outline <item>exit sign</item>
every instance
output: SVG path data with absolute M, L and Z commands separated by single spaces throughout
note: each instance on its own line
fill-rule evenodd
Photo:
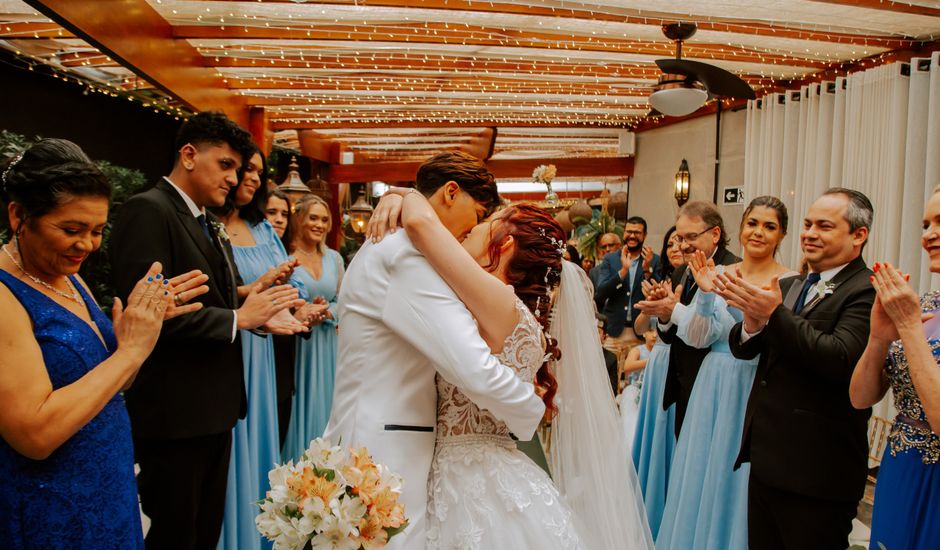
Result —
M 723 191 L 723 204 L 727 205 L 732 204 L 744 204 L 744 196 L 743 187 L 725 187 Z

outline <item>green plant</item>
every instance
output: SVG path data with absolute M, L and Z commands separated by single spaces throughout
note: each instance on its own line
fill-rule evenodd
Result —
M 577 227 L 574 231 L 574 235 L 578 240 L 577 250 L 584 257 L 597 258 L 597 242 L 601 236 L 607 233 L 614 233 L 618 235 L 622 235 L 624 230 L 624 225 L 609 214 L 601 209 L 594 209 L 592 219 L 587 223 Z

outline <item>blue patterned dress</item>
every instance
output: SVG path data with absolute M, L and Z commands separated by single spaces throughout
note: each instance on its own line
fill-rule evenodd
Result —
M 247 550 L 270 547 L 270 543 L 263 541 L 255 526 L 254 520 L 259 511 L 257 501 L 263 499 L 269 486 L 268 473 L 280 459 L 277 411 L 276 380 L 273 339 L 242 330 L 240 339 L 242 348 L 246 391 L 248 400 L 247 417 L 238 421 L 234 428 L 223 527 L 218 549 Z M 246 283 L 257 280 L 271 268 L 287 260 L 288 256 L 278 236 L 267 221 L 249 226 L 255 246 L 233 246 L 233 255 L 241 278 Z
M 336 250 L 328 249 L 322 260 L 322 270 L 320 279 L 315 279 L 304 267 L 298 267 L 294 273 L 294 277 L 301 287 L 301 297 L 310 301 L 321 295 L 328 303 L 334 320 L 326 320 L 312 328 L 308 337 L 298 337 L 295 373 L 295 396 L 289 429 L 283 452 L 283 460 L 297 460 L 312 440 L 322 435 L 329 419 L 332 402 L 337 353 L 337 301 L 338 289 L 344 270 L 342 258 Z
M 675 406 L 670 406 L 667 410 L 663 410 L 663 396 L 668 366 L 670 346 L 658 338 L 648 358 L 642 385 L 632 448 L 632 454 L 645 504 L 652 537 L 655 539 L 661 523 L 669 481 L 668 477 L 675 446 Z
M 118 392 L 95 417 L 44 460 L 27 459 L 0 438 L 0 547 L 14 549 L 143 549 L 143 542 L 134 471 L 134 461 L 130 422 L 122 395 Z M 70 278 L 81 294 L 87 308 L 104 341 L 84 321 L 43 294 L 0 269 L 0 279 L 24 307 L 33 322 L 33 333 L 41 350 L 45 366 L 54 390 L 74 383 L 110 356 L 117 346 L 111 323 L 75 278 Z
M 698 291 L 690 305 L 680 310 L 678 305 L 673 316 L 678 328 L 677 336 L 690 345 L 701 348 L 711 346 L 711 350 L 703 361 L 691 393 L 686 420 L 678 441 L 669 478 L 671 484 L 664 511 L 664 519 L 656 540 L 656 549 L 695 550 L 745 550 L 747 546 L 747 492 L 750 464 L 744 464 L 736 471 L 733 467 L 740 448 L 747 403 L 757 368 L 758 358 L 747 360 L 735 358 L 730 352 L 729 337 L 731 329 L 743 317 L 739 310 L 727 306 L 723 299 L 712 293 Z
M 908 362 L 901 342 L 896 340 L 890 348 L 886 368 L 898 412 L 889 439 L 889 448 L 885 453 L 878 473 L 875 496 L 871 537 L 871 548 L 877 550 L 881 542 L 888 550 L 929 549 L 940 548 L 940 437 L 930 429 L 920 400 L 911 379 Z M 940 292 L 930 292 L 920 298 L 923 312 L 940 310 Z M 929 340 L 935 358 L 940 364 L 940 340 Z

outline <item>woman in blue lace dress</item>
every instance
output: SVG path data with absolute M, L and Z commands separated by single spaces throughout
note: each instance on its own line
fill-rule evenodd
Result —
M 280 459 L 280 449 L 277 404 L 275 355 L 272 335 L 242 331 L 240 339 L 242 348 L 245 385 L 248 402 L 246 417 L 238 421 L 234 429 L 222 533 L 218 549 L 249 550 L 270 546 L 260 535 L 253 523 L 258 513 L 257 502 L 263 499 L 269 486 L 268 473 Z M 239 185 L 231 190 L 225 205 L 217 214 L 223 220 L 235 262 L 245 290 L 256 284 L 267 287 L 287 279 L 296 262 L 290 259 L 278 235 L 266 219 L 264 210 L 267 204 L 267 188 L 261 184 L 266 162 L 258 150 L 252 153 L 243 169 Z M 303 330 L 299 322 L 287 316 L 290 331 Z
M 129 385 L 155 344 L 164 319 L 198 309 L 199 305 L 176 307 L 173 299 L 185 301 L 207 290 L 198 272 L 166 281 L 157 262 L 133 290 L 126 305 L 115 299 L 112 324 L 98 307 L 78 273 L 84 259 L 101 245 L 111 191 L 109 183 L 76 144 L 63 140 L 41 140 L 6 165 L 0 180 L 0 193 L 7 204 L 12 239 L 1 248 L 0 267 L 0 401 L 0 543 L 3 548 L 107 548 L 122 549 L 144 548 L 135 480 L 131 429 L 121 390 Z
M 741 219 L 740 238 L 743 261 L 732 266 L 717 266 L 699 250 L 689 260 L 689 268 L 700 290 L 687 307 L 677 303 L 672 318 L 678 328 L 677 336 L 691 346 L 711 349 L 702 364 L 691 393 L 684 427 L 678 440 L 669 477 L 670 483 L 665 505 L 664 516 L 656 541 L 657 550 L 747 550 L 747 505 L 749 464 L 734 469 L 735 460 L 740 450 L 746 408 L 759 358 L 741 360 L 732 356 L 728 341 L 731 328 L 743 318 L 739 310 L 728 306 L 722 298 L 714 293 L 716 274 L 725 269 L 739 271 L 746 280 L 763 287 L 782 277 L 796 274 L 776 261 L 775 254 L 787 231 L 788 219 L 786 207 L 776 197 L 762 196 L 751 201 Z
M 654 539 L 657 535 L 662 519 L 668 485 L 668 476 L 675 446 L 675 407 L 671 406 L 664 411 L 662 403 L 667 371 L 670 346 L 657 337 L 644 370 L 644 383 L 641 387 L 632 450 L 633 459 L 644 500 L 651 533 Z M 662 257 L 668 260 L 660 263 L 665 272 L 660 274 L 661 280 L 669 281 L 672 270 L 682 265 L 684 261 L 676 239 L 674 238 L 675 226 L 665 234 Z M 643 332 L 656 323 L 655 317 L 651 322 L 644 313 L 637 317 L 636 330 Z
M 900 271 L 891 265 L 875 263 L 872 279 L 877 295 L 871 314 L 871 329 L 867 346 L 853 373 L 849 394 L 855 408 L 867 408 L 880 401 L 890 385 L 898 412 L 878 474 L 874 505 L 871 536 L 871 549 L 878 550 L 881 544 L 889 550 L 940 548 L 940 436 L 940 349 L 940 291 L 927 292 L 919 299 Z M 940 194 L 937 188 L 926 205 L 922 245 L 930 257 L 930 272 L 940 273 Z
M 294 274 L 294 280 L 300 283 L 300 296 L 320 308 L 312 313 L 312 325 L 309 338 L 298 338 L 295 380 L 295 399 L 287 438 L 283 451 L 283 460 L 297 460 L 313 439 L 320 437 L 324 431 L 331 411 L 337 352 L 337 298 L 345 268 L 340 254 L 327 246 L 326 241 L 332 222 L 327 204 L 318 196 L 309 196 L 297 203 L 290 223 L 291 244 L 290 251 L 300 263 Z

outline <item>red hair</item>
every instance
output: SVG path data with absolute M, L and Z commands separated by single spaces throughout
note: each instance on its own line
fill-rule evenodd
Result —
M 496 222 L 491 227 L 491 238 L 488 250 L 488 265 L 484 268 L 491 271 L 499 264 L 501 244 L 511 235 L 514 240 L 514 251 L 506 266 L 507 283 L 512 285 L 516 294 L 533 314 L 542 327 L 545 336 L 547 360 L 540 366 L 536 374 L 535 385 L 543 391 L 542 398 L 546 406 L 546 415 L 550 418 L 557 410 L 553 401 L 557 388 L 557 382 L 549 365 L 560 358 L 561 354 L 555 339 L 548 334 L 552 290 L 560 283 L 562 259 L 566 236 L 559 224 L 544 210 L 529 204 L 519 204 L 508 208 L 497 214 Z

